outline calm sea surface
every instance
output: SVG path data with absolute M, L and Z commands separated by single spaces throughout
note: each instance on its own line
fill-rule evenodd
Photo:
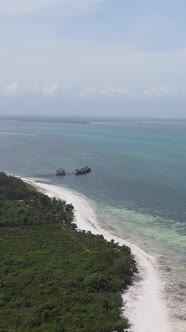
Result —
M 95 203 L 98 217 L 105 226 L 134 242 L 157 257 L 161 272 L 163 277 L 169 280 L 169 296 L 172 302 L 179 309 L 175 316 L 184 322 L 184 296 L 186 292 L 186 187 L 186 121 L 159 121 L 137 120 L 120 122 L 107 122 L 73 123 L 32 121 L 0 120 L 0 170 L 23 176 L 40 177 L 58 185 L 64 185 L 85 195 Z M 93 172 L 84 176 L 77 176 L 55 177 L 56 168 L 62 167 L 70 171 L 85 165 L 92 167 Z

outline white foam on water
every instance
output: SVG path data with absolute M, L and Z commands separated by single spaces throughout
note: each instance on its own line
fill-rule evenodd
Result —
M 102 234 L 104 238 L 110 241 L 112 239 L 121 245 L 125 244 L 131 248 L 132 252 L 135 257 L 139 271 L 137 281 L 122 295 L 124 304 L 123 311 L 124 315 L 128 318 L 131 325 L 131 330 L 128 331 L 137 332 L 175 332 L 174 325 L 170 322 L 164 294 L 163 283 L 160 278 L 155 258 L 150 255 L 135 245 L 114 235 L 110 231 L 103 229 L 96 219 L 96 214 L 90 202 L 84 196 L 64 188 L 49 184 L 37 182 L 33 179 L 26 179 L 23 180 L 32 184 L 51 197 L 56 197 L 66 201 L 68 203 L 74 204 L 75 220 L 79 230 L 83 230 L 90 231 L 95 234 Z

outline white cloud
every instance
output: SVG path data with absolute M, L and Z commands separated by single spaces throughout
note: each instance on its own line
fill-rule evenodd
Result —
M 11 97 L 16 96 L 18 92 L 19 83 L 17 82 L 8 82 L 10 83 L 1 82 L 0 85 L 0 96 L 4 96 Z
M 97 88 L 94 86 L 85 86 L 81 88 L 80 87 L 80 91 L 79 96 L 82 97 L 100 97 L 98 96 L 105 97 L 117 97 L 121 96 L 128 97 L 130 96 L 129 90 L 121 87 L 108 86 L 104 87 Z
M 21 84 L 17 81 L 9 81 L 11 82 L 2 81 L 0 84 L 0 96 L 7 97 L 12 97 L 16 96 L 25 97 L 36 97 L 42 96 L 51 98 L 60 97 L 64 97 L 68 99 L 81 97 L 79 98 L 85 99 L 100 100 L 100 98 L 104 100 L 118 99 L 119 100 L 127 98 L 131 100 L 151 100 L 158 99 L 162 97 L 171 98 L 175 98 L 180 97 L 185 99 L 186 95 L 185 85 L 178 89 L 175 88 L 170 85 L 155 87 L 138 88 L 132 87 L 125 87 L 117 85 L 113 85 L 99 84 L 99 86 L 94 85 L 90 85 L 72 84 L 58 81 L 56 82 L 50 82 L 46 83 L 38 82 L 34 84 L 22 81 Z
M 106 0 L 0 0 L 0 13 L 15 15 L 16 14 L 23 14 L 33 12 L 39 9 L 50 7 L 61 6 L 68 8 L 77 8 L 86 7 L 92 5 L 93 5 L 104 2 Z
M 167 97 L 171 97 L 176 95 L 176 91 L 175 91 L 169 87 L 167 86 L 162 86 L 155 88 L 155 87 L 153 88 L 149 88 L 144 90 L 144 97 L 148 99 L 150 98 Z
M 53 97 L 58 93 L 59 89 L 59 85 L 56 83 L 49 85 L 44 85 L 44 86 L 41 90 L 44 95 L 49 97 Z
M 99 91 L 99 93 L 100 95 L 109 97 L 109 96 L 113 97 L 111 96 L 119 96 L 117 97 L 122 96 L 129 97 L 130 94 L 128 89 L 126 89 L 119 87 L 115 87 L 109 86 L 111 87 L 107 87 Z

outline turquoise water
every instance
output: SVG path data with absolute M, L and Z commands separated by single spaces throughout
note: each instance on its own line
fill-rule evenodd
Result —
M 0 120 L 0 170 L 19 175 L 44 178 L 58 185 L 64 185 L 80 192 L 95 202 L 99 219 L 107 227 L 112 227 L 114 231 L 136 243 L 143 248 L 157 256 L 162 273 L 173 283 L 172 290 L 172 296 L 182 303 L 186 290 L 185 278 L 186 264 L 185 256 L 186 252 L 186 121 L 163 121 L 133 120 L 121 122 L 93 121 L 89 123 L 68 123 L 56 122 Z M 68 170 L 72 170 L 88 164 L 94 171 L 86 176 L 77 176 L 55 177 L 56 168 L 62 167 Z

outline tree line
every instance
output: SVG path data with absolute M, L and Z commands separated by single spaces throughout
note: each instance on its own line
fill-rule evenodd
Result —
M 33 187 L 14 177 L 8 176 L 4 173 L 0 173 L 0 320 L 1 332 L 13 331 L 78 332 L 107 332 L 116 331 L 120 332 L 129 327 L 127 319 L 121 317 L 121 311 L 122 301 L 121 292 L 131 284 L 133 275 L 137 271 L 134 259 L 128 247 L 119 245 L 113 241 L 107 242 L 102 235 L 94 235 L 90 232 L 77 231 L 74 221 L 74 210 L 72 205 L 56 198 L 52 199 L 45 195 L 36 191 Z

